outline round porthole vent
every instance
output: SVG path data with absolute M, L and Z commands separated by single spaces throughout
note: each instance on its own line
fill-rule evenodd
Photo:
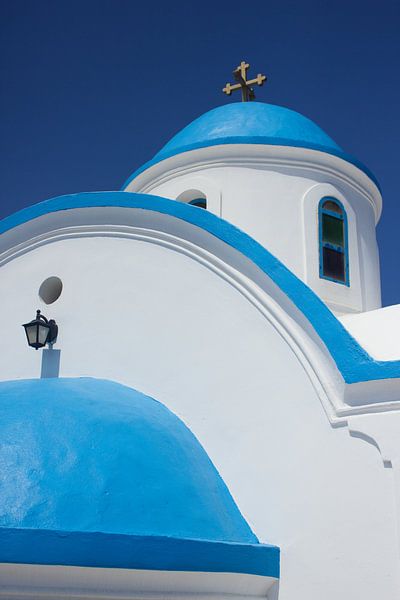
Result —
M 51 304 L 55 302 L 60 296 L 62 292 L 63 286 L 62 282 L 60 278 L 55 276 L 51 276 L 43 281 L 39 289 L 39 296 L 43 302 L 47 304 Z

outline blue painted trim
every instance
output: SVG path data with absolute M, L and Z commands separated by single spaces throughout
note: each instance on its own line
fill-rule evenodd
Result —
M 348 222 L 346 210 L 341 202 L 336 198 L 329 196 L 324 196 L 320 201 L 318 206 L 319 248 L 319 275 L 321 279 L 328 280 L 337 284 L 343 285 L 350 287 L 349 251 L 348 238 Z M 330 277 L 324 274 L 323 269 L 323 248 L 325 247 L 331 248 L 344 254 L 345 260 L 345 281 L 341 281 Z M 343 221 L 344 229 L 344 248 L 323 242 L 322 219 L 323 213 Z M 332 201 L 340 207 L 342 211 L 341 215 L 323 208 L 323 204 L 328 200 Z
M 243 573 L 279 578 L 279 547 L 263 544 L 244 544 L 190 540 L 161 537 L 150 537 L 92 532 L 76 532 L 56 530 L 18 529 L 0 528 L 0 562 L 5 563 L 55 565 L 107 568 L 178 571 Z
M 209 140 L 205 142 L 194 143 L 169 151 L 162 151 L 135 171 L 124 183 L 121 190 L 123 190 L 139 175 L 143 172 L 162 161 L 176 155 L 198 149 L 219 145 L 250 144 L 255 144 L 304 148 L 318 151 L 333 155 L 342 159 L 354 165 L 366 174 L 375 184 L 380 191 L 381 189 L 378 180 L 368 167 L 367 167 L 357 159 L 339 149 L 330 148 L 309 142 L 299 141 L 283 138 L 275 138 L 259 136 L 251 136 L 249 137 L 226 137 Z
M 98 207 L 115 207 L 136 208 L 166 214 L 192 224 L 208 232 L 240 252 L 260 268 L 288 297 L 307 318 L 329 351 L 343 377 L 345 382 L 349 384 L 367 381 L 400 378 L 400 361 L 377 361 L 370 356 L 349 333 L 333 314 L 322 300 L 275 257 L 251 237 L 229 223 L 205 210 L 200 210 L 187 204 L 151 195 L 123 192 L 86 192 L 57 197 L 26 208 L 0 221 L 0 234 L 33 219 L 52 212 L 77 208 Z

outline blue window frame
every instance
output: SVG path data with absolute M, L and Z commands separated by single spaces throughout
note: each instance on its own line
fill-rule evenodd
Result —
M 349 274 L 347 216 L 343 206 L 337 199 L 330 197 L 323 197 L 319 204 L 319 271 L 320 277 L 344 285 L 350 286 Z

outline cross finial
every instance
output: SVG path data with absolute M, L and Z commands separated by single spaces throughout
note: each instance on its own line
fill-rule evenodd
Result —
M 229 95 L 236 90 L 241 89 L 242 99 L 243 102 L 254 100 L 255 96 L 254 89 L 250 86 L 255 84 L 262 86 L 267 79 L 265 75 L 258 74 L 257 77 L 251 80 L 247 80 L 247 70 L 249 69 L 250 65 L 243 60 L 238 67 L 233 72 L 234 78 L 238 83 L 235 84 L 227 83 L 222 91 L 228 95 Z

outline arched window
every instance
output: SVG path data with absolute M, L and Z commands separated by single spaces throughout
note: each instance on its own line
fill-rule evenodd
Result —
M 319 244 L 320 266 L 320 277 L 349 286 L 348 244 L 347 235 L 347 220 L 346 213 L 341 203 L 337 200 L 333 198 L 324 198 L 320 201 L 319 208 Z
M 189 204 L 195 206 L 205 209 L 207 208 L 207 205 L 206 198 L 197 198 L 190 201 Z
M 176 198 L 178 201 L 186 203 L 200 208 L 207 209 L 207 199 L 204 193 L 197 189 L 189 189 L 182 193 Z

